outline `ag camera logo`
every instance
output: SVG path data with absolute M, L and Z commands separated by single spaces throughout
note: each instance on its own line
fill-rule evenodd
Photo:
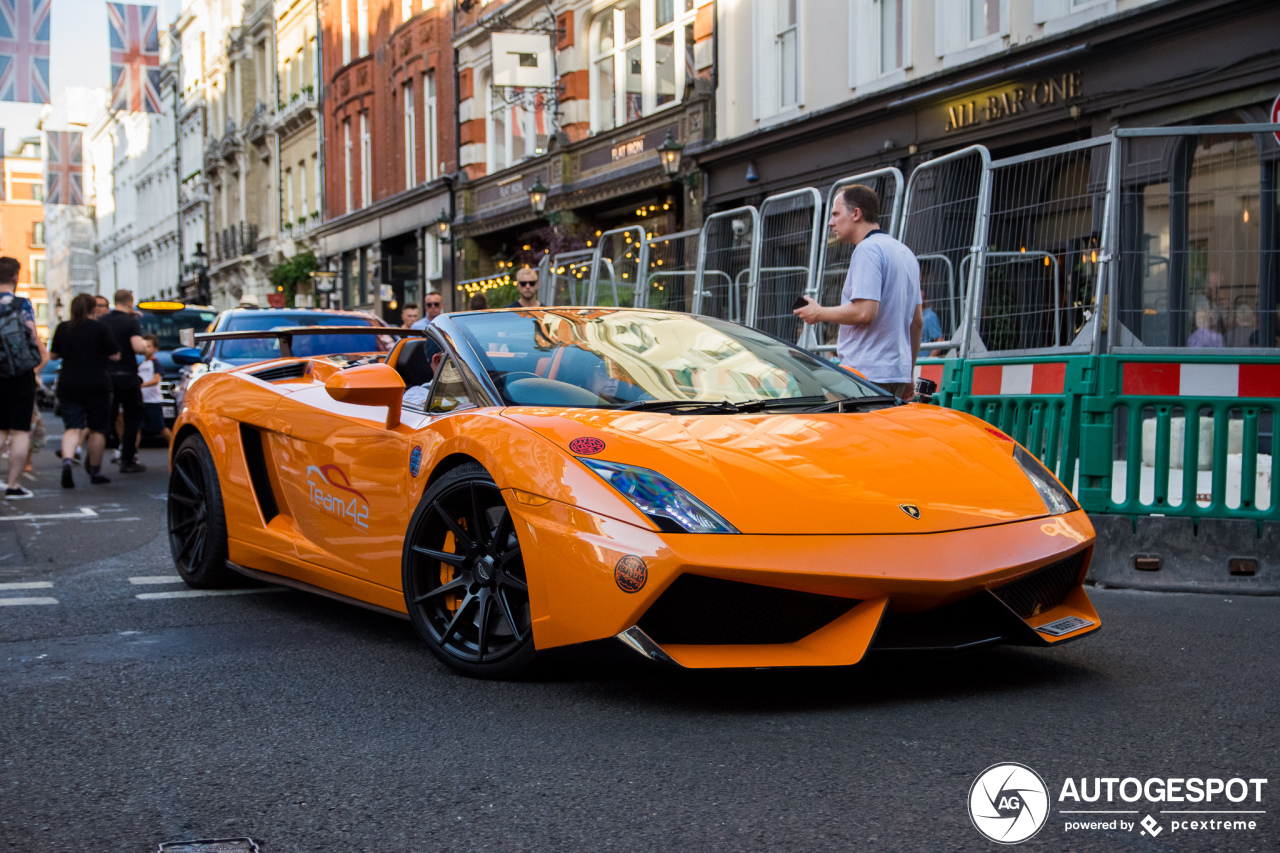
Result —
M 977 777 L 970 790 L 968 802 L 969 814 L 976 829 L 987 838 L 1001 844 L 1018 844 L 1031 838 L 1045 825 L 1049 811 L 1049 798 L 1047 788 L 1042 778 L 1032 768 L 1016 763 L 1000 763 L 990 767 Z

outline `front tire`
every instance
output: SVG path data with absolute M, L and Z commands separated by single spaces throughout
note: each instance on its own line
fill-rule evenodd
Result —
M 508 678 L 528 668 L 536 655 L 532 635 L 527 582 L 518 539 L 509 510 L 491 475 L 478 463 L 467 463 L 447 473 L 428 490 L 410 522 L 402 559 L 403 590 L 412 624 L 433 653 L 451 669 L 476 678 Z
M 231 586 L 239 576 L 227 567 L 227 530 L 222 498 L 215 463 L 204 439 L 197 434 L 184 439 L 174 454 L 169 484 L 167 511 L 169 539 L 175 565 L 180 575 L 189 586 L 199 589 Z

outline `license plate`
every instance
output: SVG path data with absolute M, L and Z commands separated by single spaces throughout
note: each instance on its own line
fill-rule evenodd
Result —
M 1048 634 L 1052 636 L 1062 636 L 1084 628 L 1093 626 L 1095 622 L 1074 616 L 1070 616 L 1036 628 L 1037 632 Z
M 165 418 L 172 418 L 176 417 L 175 406 L 167 405 L 162 407 L 162 413 Z

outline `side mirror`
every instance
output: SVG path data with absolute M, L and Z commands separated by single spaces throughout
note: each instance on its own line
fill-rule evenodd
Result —
M 325 383 L 326 390 L 335 400 L 356 405 L 387 406 L 386 428 L 391 429 L 400 423 L 401 408 L 405 386 L 404 381 L 396 370 L 384 364 L 378 363 L 351 368 L 334 373 Z
M 191 347 L 183 347 L 171 351 L 170 356 L 175 364 L 187 366 L 205 362 L 203 355 L 199 348 Z

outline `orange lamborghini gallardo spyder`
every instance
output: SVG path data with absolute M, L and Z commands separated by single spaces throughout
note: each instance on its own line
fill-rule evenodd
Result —
M 195 588 L 231 584 L 241 575 L 316 592 L 408 618 L 434 655 L 460 673 L 506 677 L 529 665 L 539 650 L 614 637 L 650 659 L 686 668 L 851 665 L 870 652 L 964 650 L 1002 642 L 1046 646 L 1076 639 L 1101 627 L 1082 585 L 1094 544 L 1093 528 L 1068 491 L 1024 448 L 973 416 L 925 404 L 905 404 L 869 382 L 791 345 L 741 325 L 685 314 L 639 309 L 549 308 L 451 314 L 396 342 L 391 352 L 280 359 L 202 376 L 192 385 L 173 440 L 167 520 L 173 555 L 182 577 Z M 290 339 L 308 329 L 254 333 Z

